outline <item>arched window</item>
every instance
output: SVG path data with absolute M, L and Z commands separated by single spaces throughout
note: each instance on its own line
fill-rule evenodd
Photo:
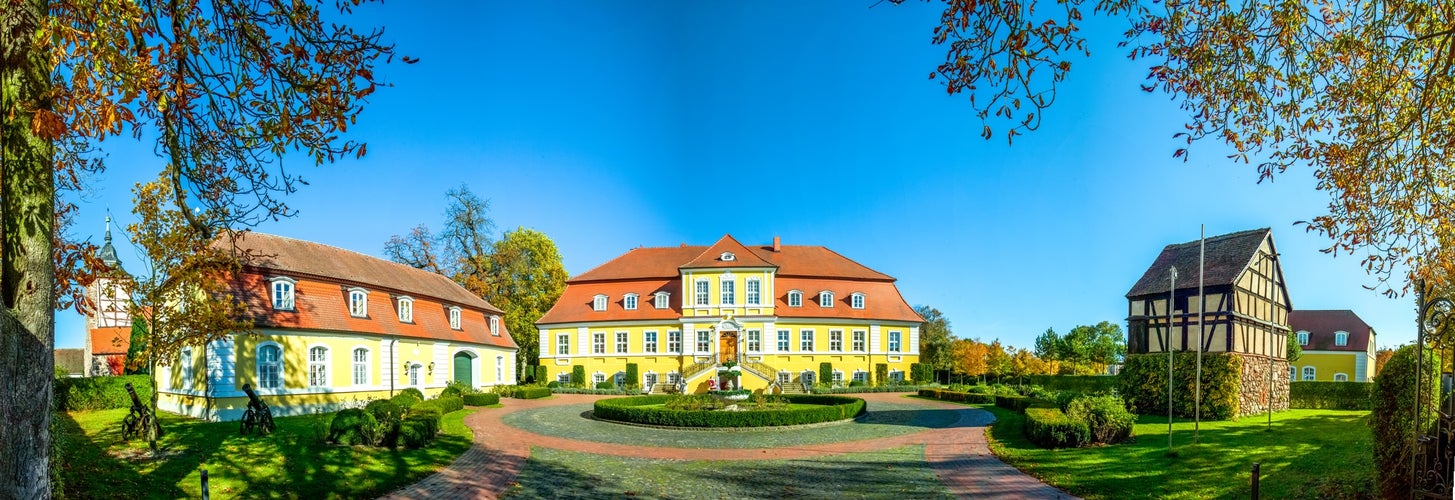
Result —
M 328 387 L 327 371 L 328 361 L 328 348 L 320 346 L 316 346 L 309 349 L 309 387 Z
M 449 308 L 449 320 L 450 328 L 457 330 L 461 329 L 461 308 L 453 306 Z
M 368 357 L 369 351 L 365 348 L 354 348 L 352 355 L 352 379 L 353 385 L 358 386 L 368 385 L 369 381 L 368 364 Z
M 665 309 L 669 307 L 669 302 L 670 296 L 668 292 L 656 292 L 654 296 L 654 304 L 657 309 Z
M 834 297 L 833 292 L 829 291 L 821 291 L 819 295 L 819 306 L 827 308 L 833 307 Z
M 607 296 L 599 294 L 593 297 L 593 311 L 605 311 L 607 304 Z
M 408 371 L 409 385 L 413 387 L 422 387 L 420 374 L 421 364 L 415 363 L 410 365 Z
M 295 280 L 284 277 L 277 277 L 271 279 L 273 306 L 274 310 L 295 310 Z
M 852 309 L 865 309 L 865 294 L 858 292 L 854 292 L 856 293 L 851 294 L 850 301 Z
M 493 336 L 500 336 L 500 325 L 499 316 L 492 315 L 490 318 L 490 330 Z
M 1309 339 L 1309 331 L 1298 331 L 1297 334 L 1297 339 L 1299 346 L 1308 345 Z
M 1335 346 L 1348 346 L 1348 332 L 1339 331 L 1335 333 Z
M 281 354 L 281 348 L 275 344 L 266 344 L 258 347 L 256 357 L 258 381 L 257 381 L 259 389 L 276 389 L 283 387 L 283 364 Z
M 761 280 L 755 277 L 747 278 L 745 289 L 746 296 L 745 301 L 747 305 L 761 305 Z
M 1333 378 L 1334 381 L 1339 382 L 1347 382 L 1348 378 L 1347 374 L 1343 373 L 1336 373 Z
M 504 382 L 504 356 L 497 356 L 495 362 L 496 360 L 496 383 L 500 384 Z
M 1316 368 L 1313 366 L 1304 366 L 1302 369 L 1302 380 L 1306 381 L 1310 381 L 1315 380 L 1316 372 Z
M 352 317 L 367 317 L 367 291 L 361 288 L 353 288 L 349 290 L 349 311 Z
M 787 298 L 787 302 L 789 307 L 801 307 L 802 303 L 802 292 L 797 290 L 792 290 L 788 292 Z
M 398 317 L 400 322 L 407 323 L 412 323 L 412 319 L 413 299 L 409 297 L 398 297 Z
M 638 301 L 638 294 L 634 293 L 629 293 L 624 295 L 623 303 L 624 309 L 629 310 L 636 310 Z

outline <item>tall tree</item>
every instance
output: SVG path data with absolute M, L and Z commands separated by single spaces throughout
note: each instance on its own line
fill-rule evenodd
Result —
M 1093 333 L 1090 342 L 1089 360 L 1097 365 L 1100 373 L 1106 373 L 1108 365 L 1121 362 L 1126 352 L 1126 343 L 1125 336 L 1119 325 L 1107 321 L 1103 321 L 1091 327 Z
M 986 360 L 987 346 L 973 339 L 956 339 L 953 344 L 952 349 L 954 360 L 954 371 L 966 376 L 977 377 L 983 376 L 987 370 Z
M 1007 347 L 1002 345 L 998 339 L 994 339 L 990 344 L 986 345 L 985 361 L 987 374 L 997 377 L 1002 377 L 1012 372 L 1011 359 L 1011 354 L 1007 351 Z
M 925 305 L 920 305 L 914 309 L 925 321 L 920 331 L 920 344 L 921 362 L 928 364 L 937 370 L 950 370 L 953 363 L 953 354 L 951 350 L 954 341 L 954 337 L 949 320 L 938 309 Z
M 281 199 L 302 181 L 282 168 L 279 158 L 288 150 L 319 165 L 346 154 L 362 155 L 365 147 L 343 135 L 378 82 L 371 72 L 380 58 L 391 55 L 393 48 L 380 44 L 381 31 L 359 32 L 321 13 L 316 3 L 251 0 L 180 0 L 169 2 L 92 2 L 59 0 L 8 0 L 0 13 L 0 143 L 0 323 L 0 447 L 0 498 L 48 498 L 49 412 L 35 410 L 51 406 L 55 307 L 80 294 L 78 281 L 87 247 L 60 238 L 72 207 L 61 195 L 82 188 L 86 174 L 104 169 L 101 139 L 122 134 L 157 137 L 156 152 L 166 160 L 167 177 L 188 224 L 205 233 L 292 214 Z M 335 6 L 344 15 L 360 2 L 349 0 Z
M 1255 164 L 1263 181 L 1294 167 L 1311 168 L 1319 189 L 1329 194 L 1327 209 L 1300 224 L 1331 239 L 1327 253 L 1358 254 L 1379 288 L 1393 296 L 1409 289 L 1411 279 L 1455 272 L 1455 224 L 1455 193 L 1448 180 L 1455 177 L 1448 146 L 1455 141 L 1455 74 L 1449 63 L 1455 51 L 1455 26 L 1446 3 L 1403 0 L 1372 2 L 1321 2 L 1185 0 L 1170 1 L 1098 0 L 1089 6 L 1091 12 L 1127 21 L 1122 54 L 1147 65 L 1145 91 L 1166 94 L 1186 112 L 1186 124 L 1172 131 L 1178 145 L 1171 155 L 1185 158 L 1192 146 L 1209 140 L 1231 149 L 1233 161 Z M 1058 86 L 1079 59 L 1090 55 L 1090 44 L 1079 29 L 1088 4 L 1082 0 L 967 2 L 943 0 L 945 7 L 930 42 L 947 47 L 946 57 L 929 76 L 944 83 L 947 93 L 967 95 L 988 139 L 1001 127 L 1008 139 L 1037 127 L 1058 95 Z
M 519 227 L 507 232 L 493 247 L 488 260 L 489 266 L 484 285 L 487 291 L 485 298 L 505 311 L 505 323 L 519 347 L 515 357 L 519 380 L 534 373 L 524 371 L 526 367 L 534 365 L 539 359 L 539 342 L 534 323 L 550 309 L 563 292 L 568 276 L 556 245 L 546 234 L 535 230 Z
M 1037 357 L 1046 360 L 1059 360 L 1061 351 L 1061 338 L 1051 327 L 1035 338 L 1034 343 L 1034 352 Z
M 448 276 L 475 294 L 485 298 L 489 292 L 488 276 L 491 267 L 490 258 L 493 251 L 495 223 L 489 215 L 489 201 L 478 197 L 464 184 L 446 192 L 447 204 L 444 229 L 436 234 L 426 225 L 422 224 L 414 228 L 406 236 L 394 235 L 385 243 L 384 254 L 396 262 Z

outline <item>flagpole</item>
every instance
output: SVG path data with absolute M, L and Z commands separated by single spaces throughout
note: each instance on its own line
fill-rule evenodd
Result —
M 1199 438 L 1201 387 L 1201 369 L 1203 346 L 1205 339 L 1205 316 L 1206 298 L 1204 292 L 1205 254 L 1205 225 L 1200 225 L 1199 283 L 1198 289 L 1200 302 L 1198 319 L 1199 331 L 1197 349 L 1195 393 L 1195 407 L 1194 444 L 1198 443 Z
M 1173 446 L 1173 412 L 1172 408 L 1173 386 L 1173 350 L 1171 345 L 1173 333 L 1173 326 L 1175 302 L 1175 293 L 1177 270 L 1175 266 L 1170 268 L 1169 304 L 1167 304 L 1168 318 L 1164 347 L 1168 353 L 1168 403 L 1168 452 L 1171 453 Z

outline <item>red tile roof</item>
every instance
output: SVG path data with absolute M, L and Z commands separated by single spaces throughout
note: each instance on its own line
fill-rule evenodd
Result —
M 1301 347 L 1305 350 L 1366 352 L 1372 337 L 1374 330 L 1351 310 L 1294 310 L 1289 313 L 1289 325 L 1293 331 L 1309 331 L 1309 343 Z M 1347 346 L 1335 346 L 1335 334 L 1339 331 L 1349 332 Z
M 131 327 L 102 327 L 100 328 L 91 328 L 88 332 L 90 339 L 93 355 L 126 354 L 129 349 L 131 333 Z
M 694 259 L 680 266 L 680 268 L 746 268 L 778 267 L 755 254 L 735 239 L 729 235 L 724 235 L 719 241 L 709 247 Z M 732 260 L 723 260 L 728 254 L 732 254 Z

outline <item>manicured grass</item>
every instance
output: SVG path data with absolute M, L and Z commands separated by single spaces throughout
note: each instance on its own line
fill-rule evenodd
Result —
M 1000 459 L 1057 487 L 1086 498 L 1249 498 L 1252 463 L 1261 462 L 1261 495 L 1265 498 L 1352 498 L 1372 495 L 1374 473 L 1368 411 L 1292 410 L 1274 414 L 1270 431 L 1266 416 L 1249 416 L 1234 422 L 1201 422 L 1198 444 L 1193 444 L 1193 422 L 1179 419 L 1173 424 L 1174 457 L 1167 454 L 1167 417 L 1141 416 L 1134 430 L 1134 442 L 1102 447 L 1050 450 L 1036 447 L 1022 435 L 1023 415 L 990 405 L 974 405 L 996 414 L 997 421 L 989 432 L 991 449 Z
M 878 451 L 792 460 L 730 461 L 691 461 L 625 458 L 534 447 L 516 485 L 504 495 L 514 498 L 851 498 L 920 499 L 953 498 L 924 459 L 924 446 L 908 446 Z
M 314 498 L 374 497 L 415 482 L 451 463 L 470 447 L 474 435 L 461 421 L 474 407 L 444 415 L 440 437 L 427 447 L 416 450 L 334 446 L 324 442 L 330 415 L 277 418 L 277 431 L 267 437 L 240 436 L 238 422 L 205 422 L 163 414 L 164 436 L 159 440 L 161 458 L 151 458 L 145 441 L 122 441 L 119 424 L 127 410 L 58 413 L 67 444 L 63 482 L 67 498 L 200 498 L 200 470 L 208 470 L 212 498 L 259 497 Z
M 505 424 L 539 434 L 589 441 L 647 446 L 699 448 L 758 448 L 818 444 L 894 436 L 923 431 L 928 428 L 943 428 L 956 422 L 960 416 L 953 410 L 928 408 L 909 398 L 902 403 L 873 403 L 867 406 L 867 413 L 851 422 L 835 423 L 791 429 L 758 428 L 723 430 L 656 429 L 595 420 L 585 417 L 593 409 L 591 404 L 554 406 L 516 412 L 504 417 Z

